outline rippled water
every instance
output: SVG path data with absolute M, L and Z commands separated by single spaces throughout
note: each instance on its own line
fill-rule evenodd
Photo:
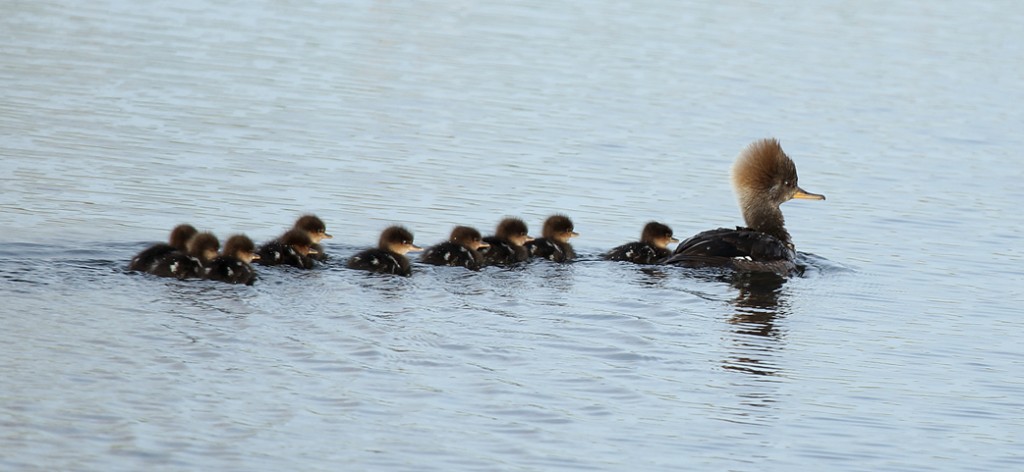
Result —
M 43 2 L 6 2 L 0 40 L 0 320 L 0 468 L 15 470 L 660 470 L 1015 470 L 1024 467 L 1024 359 L 1017 305 L 1024 300 L 1021 201 L 1024 8 L 1012 1 L 972 5 L 867 1 L 825 5 L 526 2 L 499 5 L 477 2 Z M 741 222 L 727 178 L 732 159 L 750 140 L 776 135 L 799 166 L 802 186 L 829 199 L 785 204 L 788 225 L 810 268 L 805 276 L 780 282 L 597 261 L 598 253 L 632 239 L 651 218 L 668 222 L 680 236 Z M 489 231 L 504 214 L 523 216 L 537 234 L 545 215 L 558 211 L 577 221 L 579 263 L 476 272 L 419 266 L 409 280 L 372 276 L 343 269 L 344 258 L 367 245 L 390 223 L 408 224 L 421 244 L 438 243 L 456 223 Z M 302 212 L 315 212 L 329 224 L 331 263 L 311 272 L 263 269 L 256 287 L 162 280 L 123 272 L 130 257 L 183 221 L 224 236 L 242 231 L 261 241 L 277 235 Z

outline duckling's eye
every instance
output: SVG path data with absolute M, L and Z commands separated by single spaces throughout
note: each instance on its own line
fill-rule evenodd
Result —
M 791 186 L 791 184 L 792 184 L 790 180 L 786 180 L 782 183 L 784 183 L 784 186 Z

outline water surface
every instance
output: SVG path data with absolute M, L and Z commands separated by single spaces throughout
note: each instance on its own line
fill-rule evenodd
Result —
M 732 4 L 521 2 L 499 5 L 464 2 L 127 2 L 9 2 L 1 19 L 0 116 L 0 354 L 0 466 L 14 470 L 338 470 L 923 470 L 1015 470 L 1024 466 L 1024 381 L 1017 305 L 1024 300 L 1021 244 L 1022 53 L 1024 9 L 1011 1 L 969 6 L 869 1 L 820 6 Z M 787 223 L 809 267 L 805 276 L 780 282 L 601 262 L 598 253 L 635 238 L 647 220 L 664 220 L 680 235 L 741 223 L 727 177 L 732 160 L 747 142 L 777 136 L 799 167 L 802 187 L 829 197 L 828 201 L 786 203 Z M 521 215 L 537 233 L 544 218 L 563 211 L 577 222 L 579 263 L 474 272 L 418 266 L 409 280 L 346 271 L 342 262 L 392 223 L 407 224 L 420 244 L 439 243 L 456 223 L 490 230 L 503 215 Z M 263 269 L 255 287 L 161 280 L 123 271 L 130 257 L 183 221 L 225 236 L 242 231 L 261 241 L 277 236 L 302 212 L 315 212 L 329 224 L 331 262 L 311 272 Z

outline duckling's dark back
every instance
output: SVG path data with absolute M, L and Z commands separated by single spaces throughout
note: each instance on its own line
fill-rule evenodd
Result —
M 421 256 L 420 261 L 426 264 L 442 266 L 455 266 L 464 267 L 471 270 L 479 270 L 483 264 L 483 256 L 477 251 L 473 250 L 466 246 L 461 244 L 449 241 L 438 244 L 427 249 Z
M 489 247 L 480 249 L 479 252 L 483 258 L 483 265 L 507 266 L 526 261 L 530 258 L 530 254 L 526 247 L 511 243 L 509 240 L 495 236 L 482 238 L 484 242 L 488 243 Z
M 671 251 L 665 248 L 659 248 L 649 243 L 637 241 L 625 244 L 617 247 L 611 250 L 603 256 L 607 260 L 628 262 L 632 262 L 638 264 L 652 264 L 671 255 Z
M 259 264 L 266 266 L 287 265 L 303 269 L 313 269 L 313 260 L 298 252 L 294 247 L 299 246 L 312 247 L 312 241 L 304 231 L 292 229 L 280 237 L 261 246 L 257 252 L 260 257 L 255 261 Z
M 546 237 L 536 239 L 526 244 L 526 248 L 533 257 L 545 259 L 560 263 L 569 261 L 575 258 L 575 252 L 571 244 Z
M 347 263 L 347 268 L 368 271 L 377 273 L 407 276 L 411 276 L 411 268 L 408 259 L 403 255 L 379 248 L 375 248 L 362 251 L 351 257 Z
M 253 285 L 257 279 L 256 271 L 248 264 L 234 256 L 227 255 L 223 255 L 214 259 L 209 265 L 206 275 L 207 279 L 235 284 Z
M 448 241 L 440 243 L 425 250 L 419 261 L 431 265 L 464 267 L 471 270 L 479 270 L 483 264 L 483 256 L 473 247 L 482 242 L 481 234 L 476 229 L 465 226 L 457 226 L 453 230 Z

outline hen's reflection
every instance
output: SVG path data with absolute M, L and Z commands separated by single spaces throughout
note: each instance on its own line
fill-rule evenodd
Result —
M 780 347 L 783 335 L 776 327 L 776 321 L 789 313 L 782 287 L 787 279 L 771 273 L 746 273 L 726 275 L 726 281 L 738 291 L 731 303 L 737 311 L 727 320 L 733 327 L 731 356 L 723 361 L 723 367 L 729 370 L 758 375 L 778 375 L 779 369 L 772 359 Z

